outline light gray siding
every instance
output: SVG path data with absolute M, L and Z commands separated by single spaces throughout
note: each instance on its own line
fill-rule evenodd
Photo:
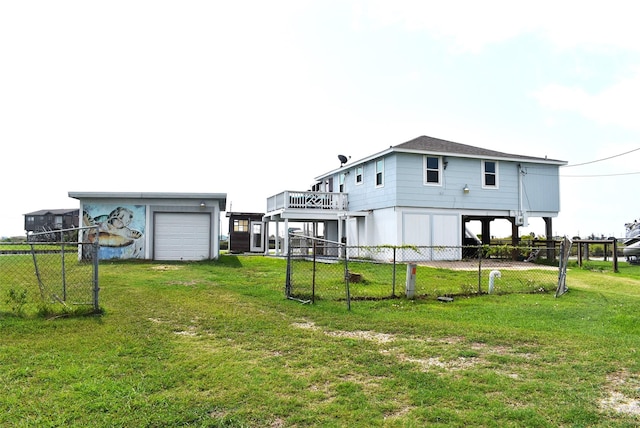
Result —
M 522 209 L 531 213 L 556 213 L 560 210 L 559 179 L 558 165 L 521 164 L 515 161 L 493 160 L 498 166 L 498 182 L 496 188 L 483 188 L 483 159 L 465 158 L 446 156 L 447 167 L 441 171 L 440 185 L 425 184 L 424 171 L 424 154 L 396 153 L 385 156 L 384 187 L 375 187 L 375 160 L 365 163 L 363 183 L 357 186 L 355 182 L 355 167 L 348 170 L 345 182 L 345 191 L 349 196 L 349 210 L 371 210 L 394 206 L 405 207 L 425 207 L 441 209 L 518 211 Z M 523 171 L 521 186 L 518 178 L 520 165 Z M 462 191 L 466 185 L 470 189 L 468 194 Z M 338 182 L 337 175 L 334 182 Z
M 523 164 L 522 189 L 523 187 L 523 205 L 526 210 L 533 213 L 540 213 L 557 212 L 560 210 L 559 177 L 559 170 L 558 166 L 529 164 Z
M 377 159 L 371 161 L 364 164 L 364 170 L 363 183 L 359 185 L 355 185 L 355 168 L 349 169 L 349 174 L 345 182 L 345 191 L 349 196 L 349 209 L 354 211 L 378 209 L 395 206 L 396 189 L 398 177 L 398 170 L 395 156 L 386 156 L 384 159 L 384 184 L 380 187 L 376 187 L 376 175 L 375 164 Z

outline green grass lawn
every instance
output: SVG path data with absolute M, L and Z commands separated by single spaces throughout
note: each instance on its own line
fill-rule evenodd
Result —
M 285 259 L 224 255 L 216 262 L 174 264 L 122 262 L 100 264 L 101 315 L 64 317 L 16 316 L 9 310 L 0 312 L 0 427 L 100 426 L 139 427 L 193 426 L 226 427 L 373 427 L 474 426 L 517 427 L 631 427 L 640 425 L 640 266 L 621 265 L 620 273 L 572 268 L 568 273 L 569 293 L 556 299 L 552 293 L 484 295 L 443 303 L 433 299 L 396 299 L 355 301 L 348 312 L 343 301 L 322 300 L 307 306 L 284 298 Z

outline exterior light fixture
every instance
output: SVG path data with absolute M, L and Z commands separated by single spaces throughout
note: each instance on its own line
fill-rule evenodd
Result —
M 203 208 L 207 207 L 206 206 L 205 201 L 201 201 L 200 203 L 200 207 Z
M 470 190 L 468 186 L 468 185 L 465 184 L 464 189 L 463 187 L 463 191 L 466 195 L 467 194 L 471 191 Z

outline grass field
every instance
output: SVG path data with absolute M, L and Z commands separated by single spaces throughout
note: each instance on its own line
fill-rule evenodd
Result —
M 284 299 L 285 260 L 272 258 L 224 255 L 216 262 L 174 264 L 121 262 L 100 264 L 101 314 L 89 316 L 15 316 L 10 310 L 0 312 L 0 427 L 167 427 L 176 426 L 239 427 L 376 427 L 468 426 L 509 427 L 630 427 L 640 425 L 640 267 L 621 264 L 620 273 L 572 268 L 568 273 L 569 293 L 558 298 L 550 293 L 483 295 L 445 303 L 432 299 L 396 299 L 356 301 L 348 312 L 341 301 L 322 300 L 311 306 Z

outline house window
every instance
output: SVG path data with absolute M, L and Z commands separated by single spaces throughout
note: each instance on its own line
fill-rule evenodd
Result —
M 248 232 L 249 230 L 249 221 L 246 219 L 234 219 L 233 227 L 233 231 L 236 232 Z
M 384 159 L 380 159 L 375 162 L 376 175 L 376 187 L 382 187 L 384 184 Z
M 341 173 L 339 177 L 339 192 L 344 192 L 345 180 L 346 175 L 345 173 Z
M 441 157 L 432 156 L 425 156 L 424 158 L 425 176 L 424 180 L 426 185 L 441 185 L 442 167 Z
M 498 166 L 497 162 L 493 161 L 482 161 L 483 179 L 483 187 L 488 188 L 498 188 Z
M 355 170 L 355 184 L 358 185 L 363 183 L 363 166 L 357 166 Z

